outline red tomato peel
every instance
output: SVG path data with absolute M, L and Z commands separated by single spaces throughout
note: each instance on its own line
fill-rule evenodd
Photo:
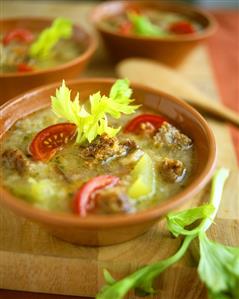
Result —
M 90 201 L 92 200 L 92 196 L 95 191 L 106 188 L 107 187 L 112 187 L 116 185 L 119 181 L 119 178 L 115 176 L 109 175 L 101 175 L 103 176 L 98 176 L 91 179 L 82 186 L 76 193 L 73 200 L 74 207 L 74 211 L 79 215 L 82 216 L 86 216 L 88 209 L 89 211 Z
M 188 34 L 196 32 L 196 31 L 191 23 L 184 21 L 179 21 L 181 22 L 177 22 L 172 24 L 171 25 L 169 29 L 170 32 L 177 34 Z
M 26 29 L 21 28 L 17 28 L 5 34 L 2 41 L 5 46 L 9 44 L 11 41 L 16 40 L 23 42 L 27 42 L 28 43 L 34 40 L 34 36 L 31 31 L 30 31 Z
M 30 66 L 30 65 L 23 63 L 19 64 L 17 67 L 17 71 L 20 72 L 29 72 L 34 70 L 33 67 Z
M 133 28 L 132 24 L 128 21 L 124 21 L 126 22 L 121 23 L 118 30 L 119 30 L 119 33 L 126 35 L 130 34 L 131 33 L 132 33 Z
M 76 131 L 76 125 L 69 123 L 60 123 L 55 125 L 50 126 L 44 129 L 37 134 L 32 141 L 29 147 L 29 150 L 32 155 L 34 160 L 38 160 L 46 162 L 54 156 L 56 152 L 60 150 L 69 142 L 74 138 Z
M 152 124 L 156 129 L 159 128 L 166 119 L 163 117 L 158 115 L 150 114 L 142 114 L 138 116 L 137 116 L 127 123 L 124 129 L 124 132 L 131 132 L 136 133 L 139 128 L 141 123 L 148 122 Z

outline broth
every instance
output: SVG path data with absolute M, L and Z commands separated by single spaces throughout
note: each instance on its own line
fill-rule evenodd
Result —
M 1 180 L 3 185 L 10 190 L 10 192 L 36 206 L 51 211 L 72 212 L 72 200 L 75 193 L 81 186 L 91 178 L 100 175 L 107 174 L 117 176 L 123 182 L 122 189 L 124 194 L 132 181 L 131 173 L 137 162 L 142 157 L 143 153 L 147 153 L 151 158 L 154 165 L 156 176 L 156 192 L 150 198 L 139 200 L 129 199 L 126 206 L 119 212 L 129 213 L 133 213 L 156 205 L 184 189 L 190 180 L 195 159 L 195 154 L 193 144 L 184 148 L 176 147 L 159 146 L 153 138 L 140 134 L 126 133 L 122 130 L 117 136 L 118 141 L 123 144 L 124 142 L 138 145 L 127 153 L 119 156 L 112 156 L 102 160 L 84 158 L 84 154 L 88 145 L 81 146 L 72 142 L 68 144 L 60 151 L 47 163 L 34 161 L 29 153 L 29 145 L 35 134 L 46 127 L 64 121 L 60 119 L 48 108 L 34 113 L 23 119 L 17 121 L 4 138 L 0 152 L 2 158 L 1 169 Z M 160 165 L 165 158 L 180 161 L 184 167 L 184 173 L 180 180 L 174 181 L 165 179 L 164 173 Z M 110 119 L 110 124 L 124 127 L 130 119 L 138 115 L 153 112 L 141 108 L 132 116 L 123 115 L 120 119 Z M 6 152 L 17 149 L 22 153 L 27 162 L 27 166 L 23 172 L 21 168 L 21 160 L 11 160 L 11 155 L 6 155 Z M 95 213 L 112 213 L 107 209 L 103 208 L 95 211 Z M 90 152 L 98 147 L 94 145 L 90 150 Z M 172 132 L 180 133 L 174 128 Z M 165 136 L 170 139 L 168 131 Z M 37 201 L 33 198 L 37 193 Z
M 101 23 L 101 27 L 111 31 L 117 32 L 126 35 L 131 35 L 156 36 L 164 38 L 169 38 L 176 35 L 181 34 L 185 34 L 197 32 L 203 30 L 202 25 L 191 18 L 185 15 L 177 13 L 171 12 L 154 10 L 150 9 L 146 9 L 141 11 L 140 10 L 135 12 L 130 10 L 124 13 L 103 19 Z M 134 16 L 129 17 L 132 12 L 138 19 L 134 19 Z
M 23 43 L 17 40 L 13 41 L 6 46 L 0 42 L 1 61 L 0 66 L 0 72 L 4 73 L 15 72 L 24 72 L 32 70 L 41 70 L 51 68 L 68 62 L 74 59 L 83 53 L 85 49 L 83 44 L 76 43 L 72 38 L 70 39 L 61 39 L 54 47 L 51 51 L 51 55 L 40 59 L 36 58 L 32 58 L 28 55 L 31 43 Z M 29 65 L 31 69 L 19 69 L 19 65 L 24 64 Z M 38 33 L 34 33 L 34 39 L 37 39 Z M 0 34 L 0 40 L 2 40 L 2 36 Z

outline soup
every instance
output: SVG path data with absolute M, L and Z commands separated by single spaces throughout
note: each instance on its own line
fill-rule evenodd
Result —
M 141 10 L 136 10 L 129 10 L 124 13 L 107 18 L 101 22 L 101 26 L 107 29 L 121 34 L 128 35 L 151 36 L 169 38 L 176 35 L 189 34 L 201 31 L 203 29 L 201 25 L 190 17 L 177 13 L 172 12 L 160 11 L 149 9 Z
M 30 31 L 26 28 L 16 28 L 10 31 L 0 34 L 0 49 L 1 53 L 0 72 L 4 73 L 19 72 L 28 72 L 36 70 L 40 70 L 50 68 L 69 62 L 83 53 L 85 49 L 83 44 L 81 45 L 72 38 L 72 25 L 70 21 L 58 18 L 54 21 L 52 25 L 41 32 L 36 32 Z M 70 34 L 65 34 L 67 29 Z
M 17 196 L 37 207 L 51 211 L 74 213 L 84 216 L 94 214 L 134 213 L 156 205 L 182 190 L 188 183 L 193 170 L 195 155 L 193 141 L 170 123 L 164 117 L 142 107 L 132 108 L 129 115 L 129 105 L 122 108 L 123 97 L 118 102 L 117 109 L 125 111 L 128 115 L 122 113 L 120 117 L 109 109 L 107 123 L 104 123 L 104 130 L 99 130 L 96 136 L 91 137 L 96 124 L 101 128 L 102 119 L 98 118 L 89 131 L 86 139 L 83 133 L 80 137 L 79 126 L 76 137 L 76 124 L 65 122 L 59 113 L 55 113 L 61 97 L 59 92 L 52 105 L 56 110 L 48 108 L 34 113 L 16 122 L 5 137 L 0 151 L 1 159 L 1 180 L 4 186 Z M 104 101 L 113 101 L 113 93 L 109 98 L 99 97 L 99 92 L 90 97 L 90 102 L 80 112 L 84 121 L 91 120 L 95 109 L 99 118 L 102 113 L 98 108 Z M 87 111 L 83 117 L 83 110 Z M 68 106 L 64 101 L 64 107 Z

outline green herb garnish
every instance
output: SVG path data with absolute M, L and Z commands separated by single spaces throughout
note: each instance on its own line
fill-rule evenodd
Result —
M 71 123 L 75 124 L 77 128 L 77 135 L 76 142 L 80 144 L 86 141 L 90 143 L 99 135 L 105 133 L 112 137 L 116 135 L 121 128 L 114 128 L 109 126 L 107 115 L 117 119 L 120 118 L 122 113 L 127 114 L 132 114 L 140 105 L 130 105 L 134 100 L 130 98 L 132 94 L 132 90 L 129 86 L 129 81 L 125 79 L 123 80 L 117 80 L 113 85 L 108 96 L 101 96 L 100 92 L 90 95 L 89 100 L 89 109 L 86 109 L 85 106 L 80 104 L 79 99 L 79 92 L 73 101 L 71 99 L 71 92 L 67 86 L 66 86 L 64 81 L 59 89 L 56 90 L 56 96 L 51 97 L 52 103 L 52 110 L 56 115 L 65 119 Z
M 119 281 L 114 280 L 108 271 L 104 269 L 104 276 L 107 283 L 96 297 L 98 299 L 122 299 L 131 289 L 135 289 L 136 293 L 143 295 L 152 294 L 156 292 L 153 287 L 154 279 L 167 268 L 181 259 L 186 252 L 192 240 L 198 237 L 200 246 L 200 258 L 198 270 L 201 279 L 206 285 L 210 296 L 214 299 L 234 299 L 239 298 L 239 248 L 226 246 L 219 244 L 208 239 L 205 232 L 212 224 L 220 204 L 224 184 L 229 174 L 228 169 L 220 169 L 215 174 L 213 178 L 210 200 L 208 205 L 205 205 L 182 212 L 170 213 L 167 217 L 168 228 L 174 236 L 184 235 L 185 237 L 181 246 L 177 252 L 173 256 L 154 264 L 146 266 L 142 268 L 130 275 Z M 184 229 L 197 220 L 201 220 L 201 223 L 195 228 L 191 230 Z
M 164 36 L 166 35 L 164 31 L 160 28 L 152 23 L 148 17 L 138 14 L 134 12 L 129 12 L 128 14 L 128 18 L 133 26 L 133 30 L 136 34 L 144 36 Z
M 29 54 L 32 57 L 41 59 L 50 56 L 51 52 L 51 51 L 58 41 L 63 38 L 65 39 L 69 39 L 72 35 L 73 26 L 71 21 L 67 19 L 60 18 L 56 18 L 58 19 L 55 19 L 51 26 L 52 27 L 47 28 L 40 33 L 36 41 L 31 45 Z

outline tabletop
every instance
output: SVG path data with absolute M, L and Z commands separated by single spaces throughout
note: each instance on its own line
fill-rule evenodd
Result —
M 239 16 L 238 12 L 232 11 L 219 10 L 213 12 L 218 21 L 220 26 L 218 32 L 210 40 L 207 44 L 207 49 L 209 53 L 221 99 L 225 105 L 239 112 L 239 86 L 238 82 L 239 78 L 239 59 L 238 55 L 239 51 L 239 25 L 238 27 Z M 69 1 L 64 5 L 55 1 L 42 1 L 35 4 L 28 1 L 4 1 L 2 9 L 2 17 L 25 15 L 27 11 L 32 11 L 34 8 L 34 15 L 44 15 L 44 11 L 48 10 L 48 16 L 50 10 L 53 17 L 58 15 L 65 9 L 67 9 L 67 16 L 84 25 L 84 20 L 78 20 L 74 9 L 79 9 L 88 11 L 90 6 L 92 6 L 92 1 L 89 5 L 89 1 L 81 1 L 77 3 Z M 73 298 L 83 299 L 83 297 L 54 295 L 30 293 L 4 290 L 0 290 L 0 298 L 9 299 L 15 298 L 44 299 L 53 299 L 57 298 L 62 299 L 75 299 Z M 231 131 L 239 162 L 239 132 L 235 128 L 231 128 Z M 105 75 L 104 70 L 102 70 L 101 76 Z M 92 63 L 90 68 L 94 67 Z

